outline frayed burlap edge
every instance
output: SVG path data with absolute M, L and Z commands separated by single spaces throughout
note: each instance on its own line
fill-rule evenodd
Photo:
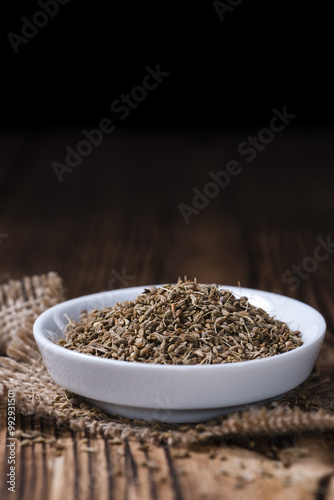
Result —
M 111 416 L 102 411 L 83 402 L 79 398 L 62 388 L 50 378 L 33 337 L 32 329 L 34 321 L 41 312 L 64 299 L 62 281 L 56 273 L 50 273 L 46 275 L 27 277 L 20 281 L 12 281 L 0 287 L 0 346 L 5 355 L 0 357 L 0 398 L 5 402 L 9 391 L 15 391 L 17 410 L 24 415 L 29 415 L 54 420 L 57 426 L 65 425 L 74 431 L 85 431 L 91 435 L 102 434 L 111 439 L 129 439 L 180 446 L 191 446 L 235 436 L 247 436 L 300 433 L 310 431 L 325 431 L 334 430 L 334 396 L 333 383 L 328 379 L 323 379 L 314 372 L 302 386 L 285 395 L 284 399 L 241 412 L 237 412 L 206 423 L 181 425 L 172 425 L 156 422 L 149 423 Z
M 24 327 L 25 322 L 28 317 L 35 319 L 42 312 L 48 308 L 64 300 L 63 292 L 62 279 L 55 273 L 51 272 L 47 274 L 37 275 L 30 277 L 24 277 L 23 280 L 9 280 L 7 283 L 0 285 L 0 354 L 5 354 L 11 341 L 15 340 L 22 326 Z

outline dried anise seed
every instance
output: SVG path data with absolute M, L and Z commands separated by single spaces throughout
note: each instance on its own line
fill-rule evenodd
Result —
M 153 286 L 147 289 L 133 301 L 126 301 L 100 310 L 82 311 L 80 320 L 76 322 L 70 320 L 65 331 L 66 338 L 58 341 L 60 346 L 87 354 L 117 360 L 161 364 L 211 364 L 228 363 L 269 357 L 292 350 L 303 344 L 300 331 L 291 331 L 288 325 L 270 316 L 262 309 L 251 305 L 246 297 L 237 298 L 232 292 L 214 285 L 200 284 L 195 281 L 179 279 L 176 284 L 166 284 L 158 288 Z

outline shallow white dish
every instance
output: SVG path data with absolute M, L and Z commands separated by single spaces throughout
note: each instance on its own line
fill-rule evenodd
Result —
M 174 423 L 203 421 L 268 400 L 275 399 L 302 383 L 311 372 L 325 335 L 326 325 L 323 316 L 313 308 L 299 301 L 273 293 L 245 288 L 223 286 L 238 296 L 247 296 L 252 304 L 263 309 L 289 325 L 291 329 L 301 331 L 304 344 L 294 350 L 271 357 L 227 364 L 207 365 L 161 365 L 111 360 L 87 355 L 64 348 L 54 343 L 64 336 L 63 330 L 67 322 L 65 314 L 77 321 L 82 310 L 112 306 L 117 302 L 135 299 L 146 287 L 135 287 L 92 294 L 67 301 L 50 308 L 38 317 L 34 325 L 34 335 L 50 376 L 60 385 L 82 397 L 93 405 L 103 408 L 112 414 L 119 414 L 125 417 L 148 420 L 157 420 Z

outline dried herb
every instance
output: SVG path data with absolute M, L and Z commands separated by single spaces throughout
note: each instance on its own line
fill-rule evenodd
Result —
M 66 348 L 90 355 L 117 360 L 136 362 L 183 365 L 228 363 L 263 358 L 287 352 L 303 344 L 299 331 L 291 331 L 285 323 L 276 319 L 263 310 L 250 304 L 247 297 L 237 297 L 230 291 L 214 285 L 200 284 L 195 281 L 184 280 L 179 279 L 177 283 L 146 289 L 133 301 L 126 301 L 101 310 L 83 311 L 78 322 L 70 320 L 65 331 L 66 338 L 57 343 Z

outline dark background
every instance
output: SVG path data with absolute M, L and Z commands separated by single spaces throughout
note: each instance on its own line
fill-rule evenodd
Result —
M 1 18 L 2 84 L 0 123 L 0 234 L 8 235 L 0 240 L 0 281 L 54 270 L 64 278 L 68 297 L 110 288 L 173 281 L 180 275 L 196 276 L 199 281 L 237 284 L 270 290 L 275 289 L 312 303 L 313 285 L 318 287 L 323 275 L 331 276 L 333 259 L 326 260 L 296 291 L 282 281 L 282 274 L 313 254 L 319 236 L 326 239 L 332 231 L 334 208 L 332 203 L 333 169 L 333 139 L 332 16 L 325 5 L 244 0 L 221 20 L 211 1 L 161 4 L 157 2 L 113 3 L 70 0 L 44 27 L 15 53 L 7 37 L 9 32 L 21 35 L 24 15 L 30 21 L 41 8 L 36 1 L 8 3 Z M 116 131 L 103 137 L 103 142 L 59 183 L 51 165 L 55 160 L 64 164 L 67 145 L 75 149 L 83 137 L 82 130 L 96 128 L 105 116 L 114 120 Z M 232 159 L 237 159 L 244 170 L 186 225 L 179 209 L 180 202 L 192 206 L 195 188 L 203 191 L 211 171 L 218 172 Z M 123 121 L 111 112 L 110 104 L 142 82 L 147 66 L 158 66 L 170 75 Z M 274 108 L 281 110 L 298 116 L 249 164 L 238 152 L 238 145 L 270 123 Z M 128 280 L 113 279 L 123 270 L 133 279 Z
M 161 4 L 157 2 L 82 2 L 71 0 L 65 5 L 60 5 L 58 14 L 53 18 L 26 44 L 20 44 L 19 53 L 15 54 L 7 38 L 9 32 L 21 34 L 24 16 L 31 20 L 36 11 L 41 10 L 36 1 L 7 3 L 5 12 L 2 16 L 2 95 L 1 124 L 3 128 L 62 126 L 95 126 L 101 118 L 110 114 L 110 103 L 122 93 L 126 93 L 141 82 L 147 65 L 160 64 L 162 70 L 170 72 L 170 76 L 121 126 L 127 128 L 210 128 L 254 126 L 266 123 L 273 107 L 285 106 L 299 117 L 294 126 L 322 127 L 333 123 L 333 111 L 331 61 L 331 16 L 326 5 L 306 4 L 302 2 L 264 2 L 244 0 L 230 12 L 226 12 L 222 23 L 211 1 Z

